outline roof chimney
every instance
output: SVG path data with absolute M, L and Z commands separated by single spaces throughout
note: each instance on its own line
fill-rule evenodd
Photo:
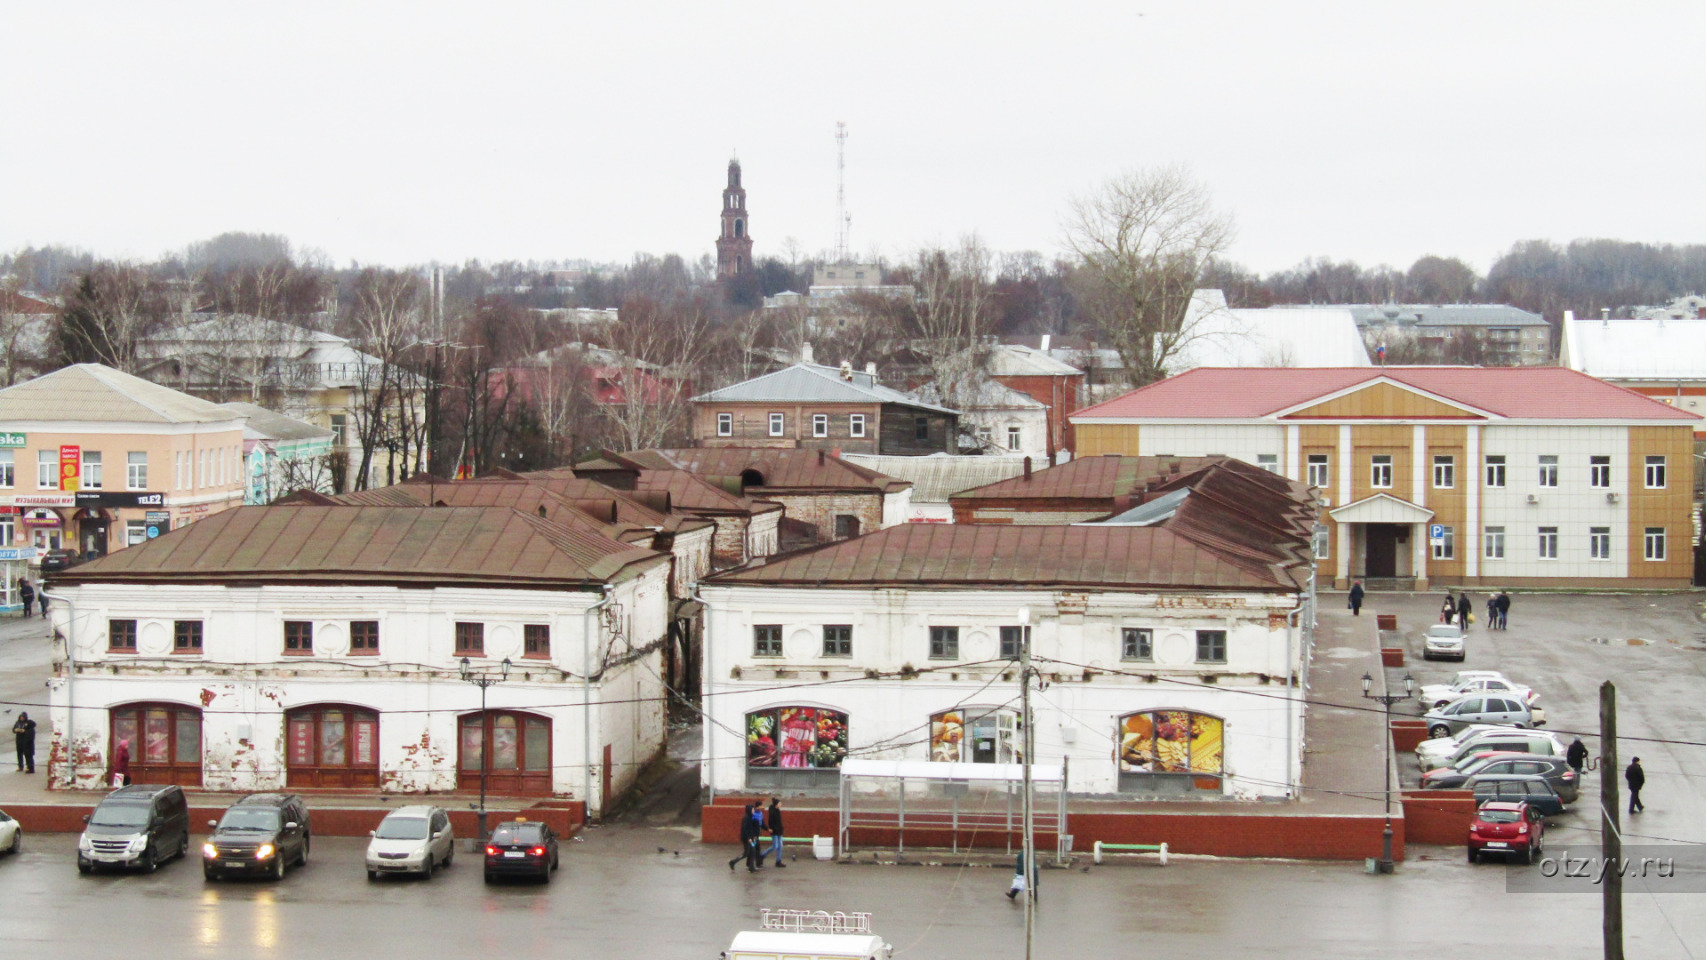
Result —
M 850 382 L 853 378 L 853 368 L 849 360 L 842 360 L 840 367 L 840 375 L 842 380 Z
M 1609 315 L 1611 311 L 1609 307 L 1601 307 L 1602 325 L 1608 325 Z
M 820 466 L 825 465 L 827 458 L 826 451 L 821 448 L 817 450 L 817 461 Z
M 1026 455 L 1023 459 L 1023 475 L 1026 480 L 1030 480 L 1032 476 L 1032 458 Z
M 1040 351 L 1046 353 L 1050 350 L 1051 334 L 1042 334 L 1040 342 Z
M 875 380 L 877 376 L 877 368 L 874 361 L 868 361 L 865 367 L 865 373 Z
M 801 343 L 800 354 L 800 363 L 811 364 L 815 362 L 812 344 L 808 341 Z

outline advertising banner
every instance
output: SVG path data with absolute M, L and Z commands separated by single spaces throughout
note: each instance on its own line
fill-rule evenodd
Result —
M 74 492 L 79 489 L 80 471 L 80 447 L 76 445 L 63 445 L 59 447 L 60 477 L 60 490 L 64 492 Z

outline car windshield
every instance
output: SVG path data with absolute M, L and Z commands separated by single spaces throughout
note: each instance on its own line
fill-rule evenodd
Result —
M 1431 626 L 1427 630 L 1427 636 L 1437 638 L 1460 638 L 1461 632 L 1457 627 L 1449 625 L 1440 624 Z
M 1515 823 L 1522 821 L 1522 815 L 1517 810 L 1482 810 L 1479 815 L 1480 821 L 1491 823 Z
M 377 839 L 396 840 L 419 840 L 428 838 L 428 820 L 420 817 L 407 817 L 387 816 L 381 823 L 376 833 Z
M 278 829 L 280 821 L 278 810 L 255 807 L 235 807 L 227 811 L 220 824 L 219 829 L 237 831 L 259 831 L 272 832 Z
M 91 825 L 111 827 L 123 827 L 132 828 L 146 826 L 150 819 L 150 807 L 145 804 L 113 804 L 103 803 L 97 807 L 90 819 Z
M 499 844 L 528 844 L 542 842 L 541 831 L 537 825 L 508 825 L 496 827 L 492 835 L 492 842 Z

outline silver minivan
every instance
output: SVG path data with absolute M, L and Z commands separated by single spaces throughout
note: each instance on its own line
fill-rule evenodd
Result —
M 419 873 L 429 880 L 436 868 L 450 866 L 453 860 L 454 835 L 445 810 L 436 806 L 412 805 L 393 810 L 384 817 L 376 830 L 370 832 L 371 839 L 365 857 L 368 880 L 377 880 L 380 875 L 390 873 Z
M 1523 729 L 1545 724 L 1542 708 L 1527 706 L 1520 698 L 1499 694 L 1471 694 L 1440 708 L 1428 711 L 1423 717 L 1431 737 L 1448 736 L 1472 724 L 1504 724 Z

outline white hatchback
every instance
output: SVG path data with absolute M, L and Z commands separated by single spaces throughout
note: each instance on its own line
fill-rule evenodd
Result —
M 1445 659 L 1464 660 L 1466 655 L 1464 634 L 1461 628 L 1448 624 L 1436 624 L 1428 627 L 1423 638 L 1423 658 L 1428 660 Z
M 450 867 L 454 852 L 454 835 L 446 812 L 440 807 L 417 805 L 398 808 L 387 814 L 376 830 L 372 831 L 365 858 L 368 880 L 375 880 L 384 873 L 418 873 L 430 879 L 436 867 Z

